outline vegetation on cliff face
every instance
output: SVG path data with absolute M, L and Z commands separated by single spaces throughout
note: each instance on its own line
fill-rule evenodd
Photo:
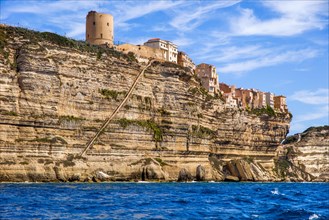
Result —
M 11 111 L 0 111 L 0 114 L 4 115 L 13 116 L 18 116 L 17 112 Z
M 161 142 L 163 138 L 163 129 L 153 120 L 132 120 L 124 118 L 122 118 L 117 121 L 123 129 L 131 125 L 137 125 L 146 129 L 153 132 L 153 135 L 154 141 L 159 142 Z
M 291 173 L 289 173 L 289 168 L 291 165 L 291 163 L 286 158 L 282 157 L 283 158 L 280 158 L 274 161 L 275 162 L 275 166 L 274 171 L 282 178 L 284 178 Z
M 44 41 L 50 42 L 51 43 L 62 47 L 66 47 L 78 50 L 82 52 L 87 52 L 96 53 L 98 59 L 101 59 L 101 55 L 104 54 L 118 58 L 123 58 L 131 62 L 137 62 L 136 58 L 131 54 L 125 54 L 112 48 L 107 48 L 99 46 L 89 44 L 84 41 L 79 41 L 50 32 L 41 32 L 30 30 L 25 28 L 17 27 L 8 26 L 4 27 L 0 27 L 0 52 L 8 57 L 6 52 L 4 50 L 5 45 L 7 44 L 7 40 L 8 36 L 21 36 L 26 39 L 29 39 L 30 42 L 38 43 Z
M 15 140 L 15 142 L 30 142 L 47 143 L 53 144 L 57 143 L 62 144 L 67 144 L 67 143 L 62 137 L 54 136 L 56 137 L 51 137 L 47 136 L 49 137 L 36 138 L 29 140 L 20 138 Z
M 255 108 L 251 109 L 249 108 L 248 110 L 249 112 L 258 116 L 265 114 L 269 116 L 275 117 L 277 115 L 273 108 L 271 106 L 267 105 L 266 107 L 260 108 Z
M 72 116 L 73 115 L 62 115 L 64 116 L 60 116 L 59 119 L 60 122 L 67 121 L 81 121 L 85 120 L 85 118 Z
M 99 92 L 108 99 L 112 99 L 111 98 L 117 101 L 119 101 L 118 98 L 121 95 L 126 95 L 126 92 L 120 92 L 112 90 L 104 89 L 100 89 Z
M 216 134 L 216 132 L 212 130 L 201 125 L 200 126 L 192 125 L 192 135 L 199 138 L 214 138 Z

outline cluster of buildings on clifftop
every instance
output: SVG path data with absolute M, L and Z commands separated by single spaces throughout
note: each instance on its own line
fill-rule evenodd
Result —
M 178 46 L 169 41 L 158 38 L 154 38 L 150 39 L 142 45 L 123 44 L 119 45 L 114 45 L 113 40 L 114 31 L 113 30 L 113 16 L 109 14 L 98 13 L 95 11 L 90 11 L 87 16 L 86 21 L 86 41 L 91 44 L 96 45 L 105 45 L 109 47 L 113 47 L 117 50 L 127 53 L 133 52 L 139 62 L 147 62 L 151 59 L 155 59 L 161 61 L 165 61 L 172 62 L 189 69 L 192 73 L 197 75 L 200 79 L 203 87 L 212 95 L 221 95 L 225 101 L 225 107 L 230 108 L 241 108 L 246 109 L 263 108 L 269 106 L 275 110 L 288 113 L 286 102 L 286 98 L 283 96 L 276 96 L 272 93 L 268 92 L 264 92 L 254 89 L 249 89 L 237 88 L 233 85 L 229 86 L 224 83 L 219 83 L 215 66 L 209 64 L 203 63 L 195 65 L 191 58 L 184 52 L 178 50 Z
M 224 83 L 219 83 L 219 88 L 226 102 L 225 105 L 231 108 L 242 108 L 246 109 L 248 108 L 252 109 L 259 108 L 264 108 L 268 106 L 274 109 L 278 110 L 282 112 L 289 112 L 286 103 L 286 98 L 283 96 L 276 96 L 270 92 L 264 92 L 254 89 L 249 89 L 237 88 L 233 85 L 230 86 Z

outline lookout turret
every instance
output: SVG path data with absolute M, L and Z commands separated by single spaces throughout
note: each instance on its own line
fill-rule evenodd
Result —
M 109 14 L 98 13 L 95 11 L 90 11 L 87 16 L 86 19 L 86 41 L 91 44 L 96 45 L 108 44 L 112 46 L 113 44 L 113 16 Z

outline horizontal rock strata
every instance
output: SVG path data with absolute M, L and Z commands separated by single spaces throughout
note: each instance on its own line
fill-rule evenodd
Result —
M 195 179 L 197 175 L 197 168 L 200 164 L 198 179 L 202 172 L 202 180 L 214 180 L 267 181 L 281 179 L 273 171 L 277 148 L 288 132 L 290 120 L 290 115 L 279 114 L 275 117 L 266 115 L 256 115 L 246 111 L 224 108 L 223 100 L 208 95 L 201 86 L 197 78 L 183 68 L 171 63 L 154 62 L 145 72 L 126 104 L 83 157 L 79 156 L 90 140 L 123 99 L 138 74 L 146 64 L 136 62 L 134 58 L 120 53 L 112 49 L 96 48 L 49 33 L 41 33 L 10 27 L 1 27 L 0 82 L 0 181 L 100 181 L 105 179 L 109 181 L 152 180 L 175 181 L 183 169 Z
M 282 149 L 284 160 L 281 160 L 281 173 L 285 175 L 287 179 L 297 180 L 320 181 L 329 181 L 329 126 L 324 126 L 320 127 L 312 127 L 303 132 L 303 133 L 288 137 L 285 141 Z M 282 165 L 286 164 L 286 166 Z M 280 160 L 279 163 L 280 166 Z

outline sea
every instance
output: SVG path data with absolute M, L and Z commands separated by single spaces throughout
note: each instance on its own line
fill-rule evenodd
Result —
M 310 219 L 329 219 L 329 183 L 228 183 L 224 182 L 202 183 L 156 183 L 140 182 L 138 183 L 0 183 L 0 219 L 122 219 L 126 220 L 133 219 Z

